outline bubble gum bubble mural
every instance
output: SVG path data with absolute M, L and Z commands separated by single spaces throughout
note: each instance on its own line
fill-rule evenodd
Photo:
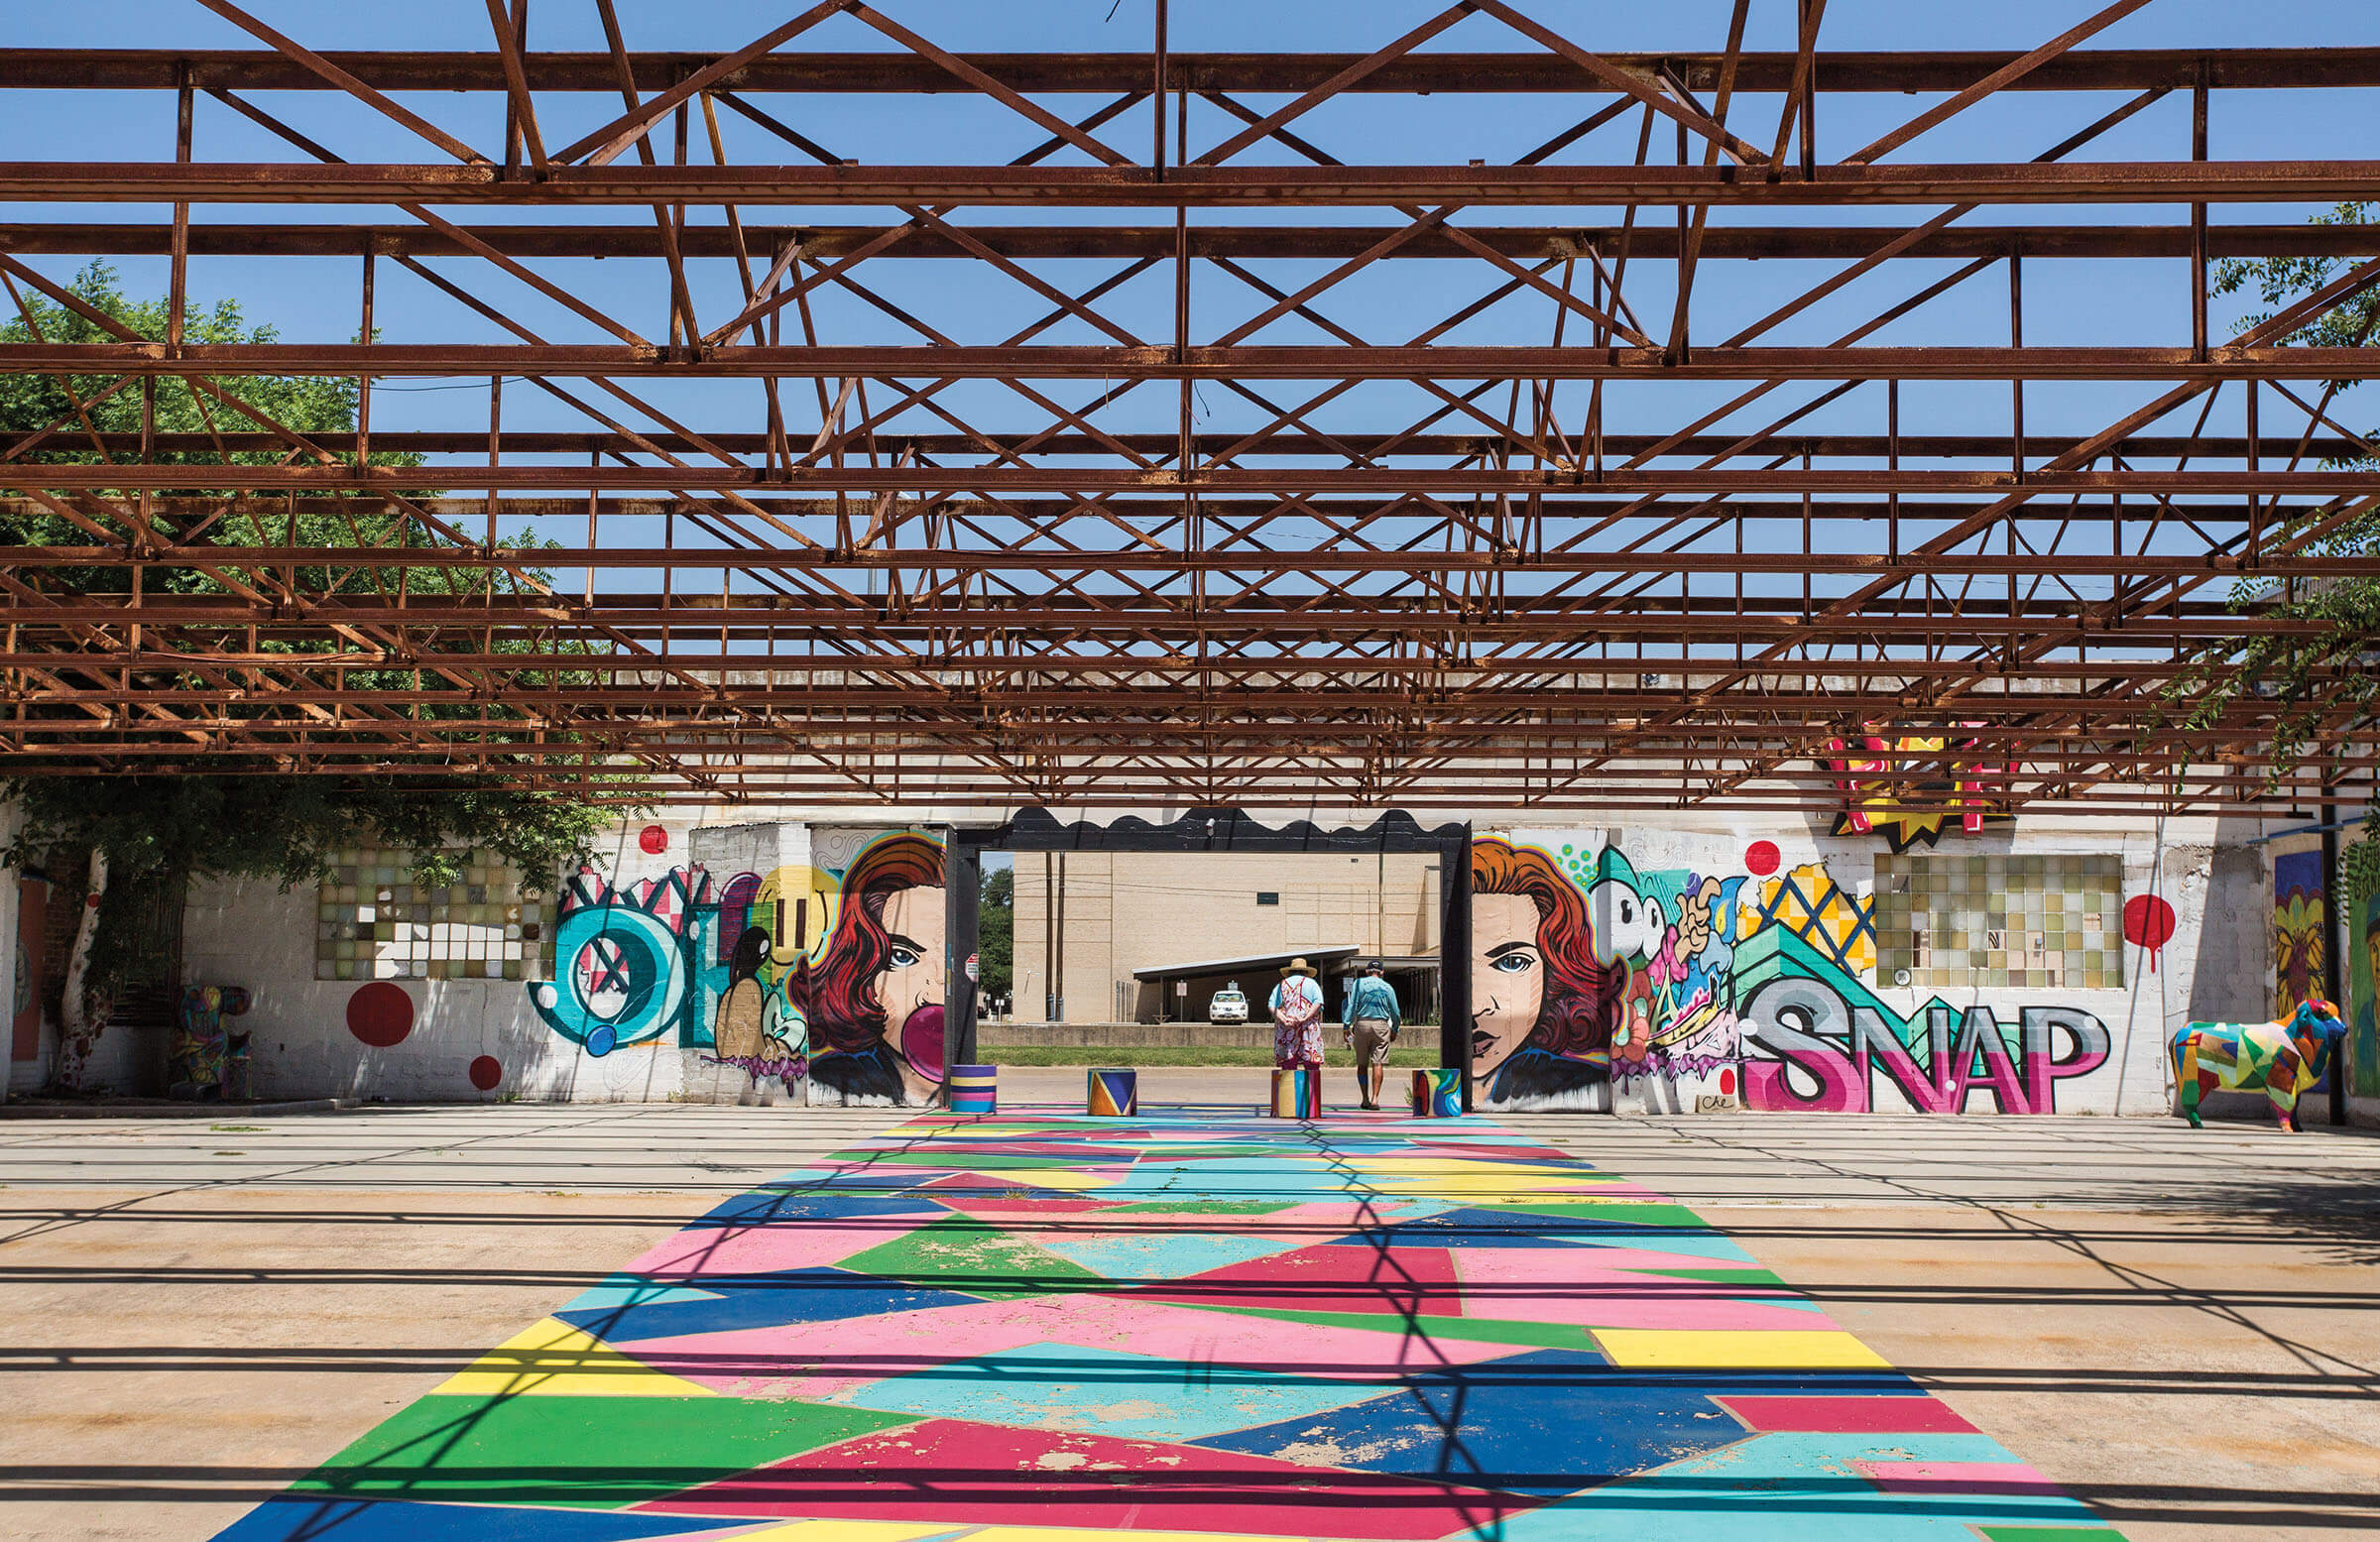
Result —
M 721 882 L 698 862 L 618 886 L 590 867 L 563 888 L 557 936 L 557 980 L 530 986 L 532 1005 L 549 1028 L 597 1058 L 640 1047 L 676 1047 L 816 1101 L 916 1105 L 931 1099 L 944 1075 L 943 1009 L 944 924 L 943 848 L 932 835 L 894 830 L 853 839 L 835 861 L 736 873 Z

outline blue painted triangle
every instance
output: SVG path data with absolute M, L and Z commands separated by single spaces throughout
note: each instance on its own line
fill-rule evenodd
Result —
M 637 1542 L 652 1538 L 722 1536 L 753 1526 L 751 1517 L 713 1522 L 682 1516 L 494 1505 L 437 1504 L 399 1500 L 382 1501 L 284 1495 L 266 1501 L 216 1537 L 216 1542 Z

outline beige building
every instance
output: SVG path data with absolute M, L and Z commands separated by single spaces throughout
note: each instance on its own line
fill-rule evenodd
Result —
M 1014 1016 L 1030 1020 L 1049 1013 L 1072 1022 L 1204 1020 L 1212 992 L 1235 981 L 1250 998 L 1251 1017 L 1259 1021 L 1282 955 L 1318 955 L 1335 1015 L 1339 975 L 1358 959 L 1383 958 L 1411 1015 L 1435 1004 L 1439 862 L 1432 854 L 1312 855 L 1026 852 L 1014 857 Z M 1063 993 L 1062 1010 L 1050 1011 L 1053 978 Z

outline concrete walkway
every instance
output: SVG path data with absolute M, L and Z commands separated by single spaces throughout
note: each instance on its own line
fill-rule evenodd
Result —
M 376 1111 L 228 1127 L 175 1121 L 0 1127 L 0 1265 L 8 1279 L 0 1349 L 15 1394 L 0 1410 L 0 1532 L 28 1535 L 203 1538 L 717 1203 L 883 1127 L 883 1115 L 783 1109 L 519 1107 Z M 2380 1525 L 2380 1348 L 2369 1279 L 2380 1254 L 2380 1143 L 2359 1137 L 2096 1121 L 1862 1121 L 1763 1117 L 1670 1121 L 1513 1120 L 1515 1130 L 1680 1198 L 1964 1419 L 2135 1538 L 2331 1536 Z

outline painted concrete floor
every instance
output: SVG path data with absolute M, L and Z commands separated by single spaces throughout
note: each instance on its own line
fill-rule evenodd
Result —
M 1500 1512 L 1494 1535 L 1727 1534 L 1985 1537 L 2010 1524 L 2161 1537 L 2334 1536 L 2380 1525 L 2380 1446 L 2370 1269 L 2380 1258 L 2380 1141 L 2098 1121 L 1533 1120 L 1448 1125 L 1351 1118 L 1308 1128 L 1248 1119 L 1123 1126 L 939 1123 L 870 1141 L 883 1117 L 806 1110 L 515 1109 L 390 1111 L 220 1127 L 187 1121 L 1 1127 L 0 1364 L 12 1371 L 0 1427 L 0 1533 L 201 1538 L 295 1480 L 316 1491 L 272 1505 L 230 1535 L 372 1537 L 399 1492 L 407 1535 L 916 1537 L 1056 1523 L 1291 1536 L 1466 1536 Z M 750 1508 L 789 1500 L 795 1513 L 914 1518 L 787 1532 Z M 1846 1417 L 1876 1403 L 1915 1429 L 1773 1429 Z M 1805 1291 L 1898 1373 L 1798 1301 Z M 637 1278 L 587 1289 L 654 1245 Z M 1723 1239 L 1651 1190 L 1688 1195 Z M 781 1289 L 790 1270 L 835 1288 Z
M 222 1534 L 226 1542 L 532 1537 L 559 1542 L 775 1535 L 1043 1542 L 1100 1531 L 1332 1539 L 1668 1537 L 1856 1538 L 2067 1542 L 2113 1533 L 1670 1199 L 1488 1123 L 1346 1117 L 1299 1123 L 1194 1110 L 1113 1121 L 1026 1111 L 991 1119 L 922 1118 L 741 1195 L 503 1344 Z

